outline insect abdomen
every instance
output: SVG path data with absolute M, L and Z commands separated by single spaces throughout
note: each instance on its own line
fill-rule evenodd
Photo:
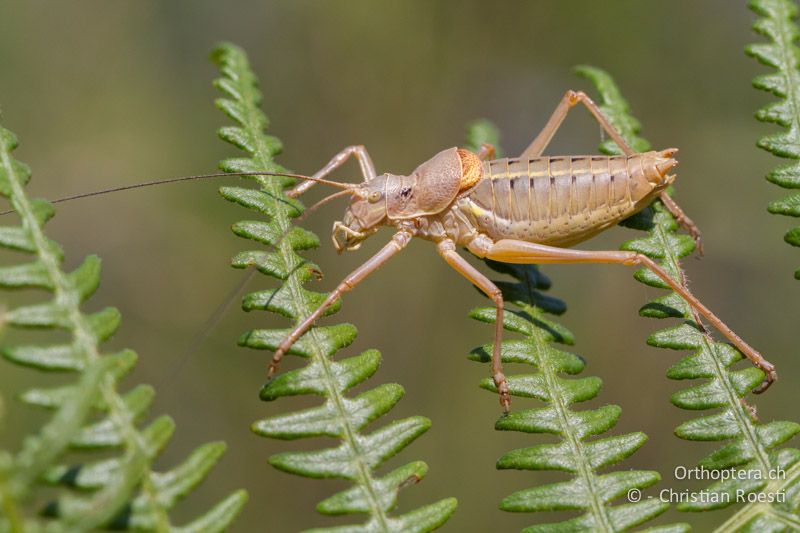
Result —
M 665 173 L 676 163 L 666 151 L 624 156 L 582 156 L 542 157 L 531 159 L 502 159 L 485 162 L 483 179 L 459 202 L 458 207 L 464 215 L 472 220 L 477 230 L 495 240 L 506 238 L 562 246 L 568 246 L 586 239 L 642 209 L 661 190 L 672 180 Z

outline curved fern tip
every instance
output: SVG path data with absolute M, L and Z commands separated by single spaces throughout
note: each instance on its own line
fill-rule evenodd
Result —
M 604 70 L 600 68 L 591 65 L 585 64 L 580 64 L 572 67 L 572 72 L 577 75 L 588 78 L 592 77 L 601 78 L 610 79 L 610 75 Z
M 209 55 L 210 60 L 216 64 L 219 65 L 225 61 L 226 56 L 233 54 L 244 56 L 246 55 L 245 51 L 237 45 L 228 41 L 219 41 L 214 47 Z
M 14 133 L 0 125 L 0 146 L 6 150 L 11 151 L 18 147 L 18 138 Z

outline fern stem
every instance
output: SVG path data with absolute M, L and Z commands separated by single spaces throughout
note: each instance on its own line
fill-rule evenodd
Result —
M 99 348 L 118 328 L 121 316 L 114 307 L 87 314 L 80 309 L 100 284 L 100 259 L 89 255 L 76 269 L 68 272 L 63 267 L 64 254 L 57 243 L 46 237 L 43 226 L 54 213 L 50 202 L 29 198 L 24 188 L 32 174 L 27 166 L 10 155 L 19 143 L 13 133 L 0 126 L 0 194 L 9 201 L 19 217 L 19 224 L 1 227 L 0 247 L 35 255 L 33 262 L 2 268 L 0 286 L 7 288 L 24 287 L 46 289 L 49 299 L 11 309 L 4 321 L 16 328 L 38 328 L 59 331 L 56 343 L 3 346 L 0 355 L 14 363 L 43 370 L 70 371 L 79 375 L 66 385 L 29 390 L 20 397 L 24 402 L 53 410 L 52 416 L 33 435 L 24 439 L 16 456 L 0 451 L 0 528 L 3 532 L 28 530 L 60 532 L 94 531 L 99 527 L 124 528 L 165 533 L 173 530 L 167 512 L 204 478 L 225 447 L 217 443 L 198 448 L 185 463 L 169 472 L 157 473 L 151 470 L 152 462 L 172 435 L 174 424 L 168 416 L 159 417 L 140 432 L 136 421 L 145 413 L 155 393 L 151 387 L 140 385 L 123 394 L 117 391 L 118 381 L 135 365 L 136 354 L 129 349 L 108 355 Z M 238 491 L 181 530 L 186 531 L 220 531 L 229 525 L 246 499 L 246 494 Z M 40 482 L 67 487 L 66 493 L 50 491 L 52 499 L 43 510 L 44 523 L 25 517 L 27 499 L 39 503 L 32 495 Z M 73 450 L 120 450 L 111 457 L 81 457 L 80 464 L 70 464 L 66 452 Z
M 777 46 L 783 65 L 797 65 L 798 59 L 794 57 L 793 50 L 795 45 L 792 33 L 793 20 L 796 16 L 794 4 L 790 2 L 776 2 L 769 7 L 774 10 L 776 24 L 774 26 Z M 785 84 L 785 97 L 792 109 L 791 115 L 793 123 L 792 128 L 799 128 L 798 119 L 800 115 L 800 95 L 798 83 L 800 77 L 794 70 L 786 71 L 779 70 Z M 761 148 L 769 149 L 763 146 Z
M 110 416 L 115 420 L 117 428 L 125 435 L 126 447 L 133 456 L 131 463 L 135 460 L 143 471 L 143 475 L 134 479 L 124 491 L 118 491 L 122 495 L 126 495 L 134 489 L 137 483 L 141 484 L 141 492 L 148 500 L 150 510 L 155 510 L 154 531 L 158 533 L 168 533 L 171 529 L 169 517 L 166 510 L 158 499 L 158 495 L 153 486 L 152 471 L 148 468 L 152 453 L 144 436 L 138 429 L 122 399 L 116 390 L 113 378 L 108 376 L 104 385 L 104 397 L 109 403 Z M 107 518 L 113 518 L 113 514 Z
M 736 419 L 741 434 L 752 450 L 761 474 L 767 479 L 771 466 L 767 451 L 761 443 L 757 435 L 755 426 L 730 380 L 730 374 L 720 358 L 716 356 L 716 352 L 713 341 L 692 308 L 692 314 L 702 334 L 703 349 L 714 356 L 710 357 L 711 367 L 715 374 L 715 378 L 723 387 L 726 400 L 731 412 Z M 665 255 L 664 260 L 677 275 L 679 282 L 686 286 L 686 276 L 679 259 L 675 253 L 673 247 L 669 244 L 665 229 L 658 224 L 653 232 Z
M 598 496 L 601 492 L 594 481 L 593 470 L 584 453 L 579 437 L 576 433 L 570 420 L 568 404 L 560 393 L 561 385 L 558 380 L 557 371 L 552 365 L 549 358 L 543 353 L 547 346 L 549 341 L 542 333 L 542 329 L 538 328 L 532 328 L 536 347 L 538 364 L 547 381 L 548 389 L 553 392 L 552 397 L 552 404 L 556 409 L 561 422 L 562 433 L 572 449 L 572 454 L 576 459 L 577 475 L 590 487 L 591 501 L 591 511 L 595 518 L 597 524 L 602 526 L 601 532 L 614 533 L 614 527 L 603 502 L 598 500 Z M 540 314 L 539 308 L 527 306 L 523 307 L 530 316 L 535 317 Z M 528 292 L 532 293 L 535 289 L 527 277 Z
M 766 479 L 770 468 L 770 462 L 768 457 L 768 453 L 761 444 L 756 434 L 756 430 L 751 418 L 745 411 L 744 407 L 729 379 L 729 374 L 719 358 L 713 357 L 712 359 L 717 381 L 723 384 L 727 400 L 732 412 L 735 416 L 742 434 L 753 451 L 761 471 Z M 703 335 L 704 348 L 714 353 L 713 343 L 710 339 L 707 334 Z
M 343 396 L 333 387 L 329 385 L 328 391 L 336 406 L 338 413 L 338 418 L 343 421 L 344 435 L 352 456 L 357 458 L 359 477 L 359 483 L 364 488 L 371 510 L 371 514 L 383 531 L 389 531 L 388 518 L 381 505 L 377 494 L 374 488 L 375 481 L 367 464 L 361 459 L 363 452 L 358 445 L 355 436 L 357 431 L 352 425 L 342 402 Z M 335 378 L 331 372 L 329 361 L 322 350 L 315 332 L 311 333 L 314 339 L 316 357 L 322 362 L 328 384 L 334 383 Z
M 564 436 L 569 443 L 573 455 L 576 459 L 577 474 L 586 484 L 590 488 L 588 492 L 591 494 L 591 511 L 595 518 L 597 524 L 602 526 L 601 532 L 614 533 L 615 529 L 606 511 L 606 507 L 603 502 L 598 500 L 598 496 L 601 492 L 596 485 L 592 468 L 585 455 L 578 436 L 575 432 L 569 417 L 569 409 L 560 392 L 561 387 L 557 377 L 557 373 L 550 363 L 550 359 L 542 353 L 542 347 L 547 345 L 548 340 L 544 338 L 539 328 L 533 328 L 540 368 L 546 378 L 549 390 L 555 392 L 552 396 L 552 404 L 556 409 L 561 420 L 561 426 Z M 529 308 L 525 311 L 536 317 L 536 308 Z
M 326 378 L 325 382 L 328 395 L 336 407 L 338 419 L 342 421 L 343 439 L 347 444 L 358 466 L 358 483 L 364 488 L 371 510 L 371 514 L 383 531 L 389 531 L 388 518 L 381 505 L 374 489 L 375 481 L 367 464 L 361 459 L 364 455 L 357 442 L 355 436 L 358 431 L 352 424 L 343 403 L 343 395 L 333 384 L 337 381 L 331 371 L 329 359 L 325 356 L 325 352 L 315 329 L 311 329 L 310 336 L 313 340 L 314 356 L 324 370 Z M 293 300 L 303 302 L 305 308 L 313 307 L 314 303 L 307 300 L 296 278 L 289 278 L 286 285 L 291 289 Z M 284 259 L 288 263 L 293 250 L 290 244 L 283 238 L 279 246 Z M 286 216 L 278 217 L 283 231 L 287 233 L 292 225 Z M 283 193 L 279 185 L 272 185 L 270 192 L 277 196 Z
M 800 128 L 800 60 L 797 42 L 800 29 L 797 25 L 798 7 L 794 0 L 750 0 L 747 6 L 759 16 L 753 25 L 755 32 L 767 38 L 767 41 L 749 45 L 745 49 L 745 53 L 765 65 L 775 69 L 772 73 L 761 75 L 753 79 L 753 87 L 766 91 L 781 99 L 758 110 L 755 116 L 758 121 L 778 124 L 786 131 L 768 135 L 760 138 L 756 145 L 778 157 L 792 159 L 796 163 L 776 168 L 765 177 L 772 183 L 785 189 L 797 189 L 800 185 Z M 771 202 L 766 209 L 771 213 L 795 217 L 800 215 L 797 210 L 800 195 L 794 194 L 788 197 Z M 800 246 L 800 228 L 793 228 L 784 235 L 784 241 L 793 246 Z M 795 278 L 800 279 L 800 269 L 794 272 Z
M 574 531 L 600 531 L 606 533 L 627 530 L 654 518 L 667 510 L 669 506 L 666 502 L 651 499 L 615 506 L 611 504 L 626 491 L 644 489 L 659 481 L 661 476 L 655 471 L 630 470 L 601 474 L 601 470 L 630 456 L 643 445 L 647 437 L 639 432 L 587 440 L 616 426 L 621 409 L 613 404 L 589 410 L 573 410 L 572 405 L 596 398 L 602 386 L 599 378 L 568 379 L 584 371 L 585 361 L 574 354 L 560 350 L 556 344 L 573 345 L 573 335 L 558 323 L 549 320 L 548 314 L 561 315 L 567 308 L 563 301 L 542 292 L 550 289 L 550 281 L 533 265 L 516 265 L 487 261 L 488 266 L 499 273 L 510 275 L 515 281 L 494 281 L 505 297 L 505 302 L 519 308 L 519 312 L 508 310 L 503 329 L 524 334 L 525 340 L 505 340 L 501 351 L 504 363 L 528 363 L 538 371 L 534 374 L 508 375 L 510 393 L 515 396 L 540 399 L 547 407 L 514 412 L 497 420 L 495 430 L 557 435 L 558 441 L 512 450 L 496 461 L 499 469 L 566 471 L 571 474 L 569 480 L 517 491 L 503 499 L 499 508 L 512 512 L 533 512 L 563 510 L 581 510 L 581 515 L 561 522 L 536 524 L 526 528 L 525 532 Z M 498 132 L 489 122 L 472 123 L 468 131 L 468 146 L 475 151 L 483 142 L 498 146 Z M 472 311 L 472 318 L 489 323 L 495 323 L 495 308 L 480 308 Z M 471 352 L 470 359 L 487 362 L 493 345 L 489 344 Z M 662 531 L 687 531 L 687 524 L 673 524 Z M 497 392 L 493 381 L 485 378 L 481 387 Z
M 721 533 L 729 531 L 767 531 L 800 530 L 800 520 L 797 515 L 797 493 L 794 485 L 800 484 L 799 450 L 774 448 L 800 432 L 800 424 L 783 421 L 761 424 L 749 412 L 743 397 L 763 380 L 763 371 L 749 368 L 734 372 L 730 367 L 743 357 L 728 346 L 714 341 L 687 303 L 673 293 L 644 306 L 639 314 L 655 318 L 681 318 L 687 321 L 684 325 L 656 332 L 647 341 L 657 347 L 683 350 L 691 348 L 694 352 L 671 367 L 667 375 L 672 379 L 708 379 L 706 383 L 673 394 L 672 403 L 681 408 L 693 410 L 723 408 L 720 412 L 683 423 L 676 430 L 677 437 L 697 441 L 733 441 L 703 459 L 699 466 L 716 471 L 731 469 L 747 472 L 746 477 L 719 481 L 705 489 L 717 499 L 682 502 L 676 507 L 681 511 L 705 511 L 722 508 L 740 502 L 742 496 L 757 497 L 745 505 L 717 530 Z M 649 232 L 648 237 L 627 242 L 622 249 L 643 253 L 660 262 L 679 283 L 687 285 L 679 259 L 693 252 L 694 244 L 690 238 L 677 234 L 678 225 L 672 215 L 657 203 L 652 212 L 637 220 L 631 219 L 626 225 Z M 603 112 L 620 128 L 627 140 L 645 140 L 638 136 L 640 125 L 632 116 L 608 75 L 596 69 L 583 69 L 583 73 L 593 81 L 603 95 Z M 788 59 L 784 51 L 772 53 L 774 47 L 754 46 L 747 51 L 764 63 L 778 68 L 789 86 L 800 89 L 800 78 L 796 74 L 796 62 L 790 62 L 792 69 L 780 69 L 778 58 Z M 799 142 L 782 134 L 763 138 L 759 145 L 783 157 L 797 157 Z M 773 105 L 759 111 L 758 118 L 790 127 L 791 134 L 796 136 L 800 125 L 794 117 L 784 120 L 780 105 Z M 782 26 L 777 37 L 774 30 L 785 20 L 757 22 L 755 30 L 769 36 L 778 44 L 791 37 L 792 28 Z M 791 9 L 789 0 L 752 0 L 751 5 L 759 14 L 774 15 L 775 9 Z M 758 78 L 755 86 L 783 96 L 786 86 L 777 81 L 777 75 Z M 643 284 L 659 287 L 664 285 L 639 271 L 636 277 Z M 785 107 L 800 108 L 800 95 L 793 94 L 792 100 Z M 789 471 L 788 479 L 773 479 L 775 471 L 784 472 Z M 617 147 L 604 145 L 604 150 L 615 154 Z M 762 494 L 774 501 L 762 501 Z M 775 497 L 782 492 L 784 499 Z
M 318 436 L 337 438 L 335 447 L 311 451 L 288 451 L 272 455 L 268 462 L 279 470 L 311 478 L 341 478 L 354 485 L 317 504 L 317 511 L 324 515 L 366 514 L 366 522 L 358 525 L 316 529 L 312 531 L 359 531 L 363 532 L 414 531 L 421 533 L 439 528 L 454 511 L 457 503 L 454 498 L 447 498 L 399 516 L 390 515 L 397 505 L 398 492 L 412 480 L 420 480 L 428 470 L 421 460 L 410 463 L 381 477 L 374 470 L 428 429 L 431 421 L 418 416 L 397 421 L 367 434 L 361 432 L 374 420 L 389 411 L 402 398 L 403 388 L 395 384 L 386 384 L 351 398 L 344 393 L 376 373 L 381 355 L 375 350 L 368 350 L 356 357 L 340 359 L 333 355 L 350 344 L 358 332 L 350 323 L 333 326 L 313 328 L 300 337 L 291 353 L 304 357 L 305 366 L 282 373 L 262 386 L 259 397 L 266 402 L 280 397 L 311 394 L 324 398 L 322 405 L 259 420 L 252 425 L 253 431 L 261 436 L 288 440 Z M 215 103 L 235 124 L 217 130 L 222 139 L 247 153 L 248 157 L 223 160 L 220 165 L 225 171 L 251 171 L 260 189 L 224 187 L 219 191 L 225 199 L 267 216 L 267 221 L 240 221 L 233 225 L 235 235 L 269 246 L 269 251 L 250 250 L 236 254 L 231 264 L 236 268 L 254 267 L 264 274 L 280 280 L 280 287 L 248 294 L 242 303 L 244 311 L 261 310 L 277 313 L 290 319 L 295 325 L 317 309 L 327 295 L 305 288 L 318 268 L 297 252 L 318 247 L 319 237 L 293 223 L 303 209 L 302 205 L 286 196 L 286 188 L 294 184 L 292 179 L 258 175 L 258 171 L 285 172 L 274 159 L 282 150 L 280 139 L 265 133 L 269 120 L 260 108 L 261 98 L 258 81 L 242 48 L 222 42 L 211 54 L 222 75 L 213 83 L 225 95 Z M 277 341 L 287 333 L 281 329 L 259 329 L 249 331 L 239 338 L 239 344 L 250 348 L 275 350 Z
M 388 517 L 384 511 L 374 487 L 375 482 L 369 466 L 362 458 L 364 454 L 360 448 L 355 437 L 358 431 L 353 425 L 344 406 L 344 395 L 333 384 L 337 382 L 330 368 L 330 363 L 315 328 L 308 333 L 313 341 L 313 358 L 323 367 L 326 378 L 325 382 L 328 396 L 333 402 L 337 411 L 337 418 L 342 421 L 343 434 L 342 438 L 346 443 L 357 466 L 358 476 L 358 484 L 362 486 L 371 510 L 370 514 L 380 527 L 382 531 L 389 531 Z M 314 308 L 315 303 L 309 301 L 296 277 L 290 275 L 284 286 L 290 289 L 294 301 L 303 302 L 303 308 Z M 278 248 L 286 264 L 290 263 L 294 252 L 291 243 L 286 239 L 281 239 Z M 282 212 L 275 217 L 284 235 L 288 234 L 292 225 L 286 213 Z M 274 180 L 270 180 L 269 185 L 265 187 L 273 197 L 278 198 L 283 194 L 282 186 Z M 259 158 L 264 169 L 273 162 L 261 157 L 259 150 Z
M 740 429 L 757 459 L 762 474 L 767 478 L 767 474 L 771 468 L 768 453 L 759 442 L 753 422 L 746 412 L 736 391 L 730 381 L 727 369 L 718 357 L 711 357 L 716 379 L 723 385 L 727 402 L 738 423 Z M 680 262 L 668 240 L 665 230 L 662 226 L 656 226 L 654 233 L 665 254 L 664 262 L 669 264 L 672 271 L 677 273 L 677 281 L 685 286 L 686 277 Z M 712 340 L 695 314 L 697 325 L 701 330 L 705 350 L 709 353 L 716 354 Z

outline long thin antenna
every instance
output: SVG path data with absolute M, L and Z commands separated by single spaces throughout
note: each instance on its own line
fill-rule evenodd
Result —
M 116 192 L 175 182 L 233 176 L 281 176 L 302 179 L 321 183 L 349 191 L 357 186 L 353 184 L 347 184 L 310 176 L 290 173 L 260 172 L 237 172 L 233 173 L 219 173 L 185 176 L 181 177 L 157 180 L 135 184 L 106 189 L 64 197 L 49 201 L 53 204 L 100 195 Z M 0 216 L 6 215 L 16 211 L 12 209 L 6 211 L 0 212 Z
M 157 388 L 161 389 L 172 382 L 202 345 L 212 332 L 219 324 L 226 313 L 241 292 L 252 279 L 257 271 L 255 268 L 249 268 L 245 275 L 243 275 L 234 288 L 229 291 L 221 302 L 214 310 L 204 323 L 194 335 L 181 354 L 176 361 L 172 363 L 171 367 L 156 384 Z
M 339 197 L 349 193 L 349 190 L 344 190 L 329 195 L 320 200 L 308 208 L 306 208 L 297 220 L 299 221 L 303 220 L 317 209 L 323 205 Z

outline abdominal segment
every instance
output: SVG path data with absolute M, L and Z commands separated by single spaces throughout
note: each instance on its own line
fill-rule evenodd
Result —
M 647 158 L 648 154 L 638 154 L 633 156 L 586 156 L 540 157 L 532 159 L 500 159 L 484 163 L 484 178 L 469 193 L 457 202 L 456 209 L 475 226 L 477 231 L 495 240 L 513 239 L 559 246 L 568 246 L 582 241 L 642 209 L 662 188 L 660 181 L 665 181 Z

